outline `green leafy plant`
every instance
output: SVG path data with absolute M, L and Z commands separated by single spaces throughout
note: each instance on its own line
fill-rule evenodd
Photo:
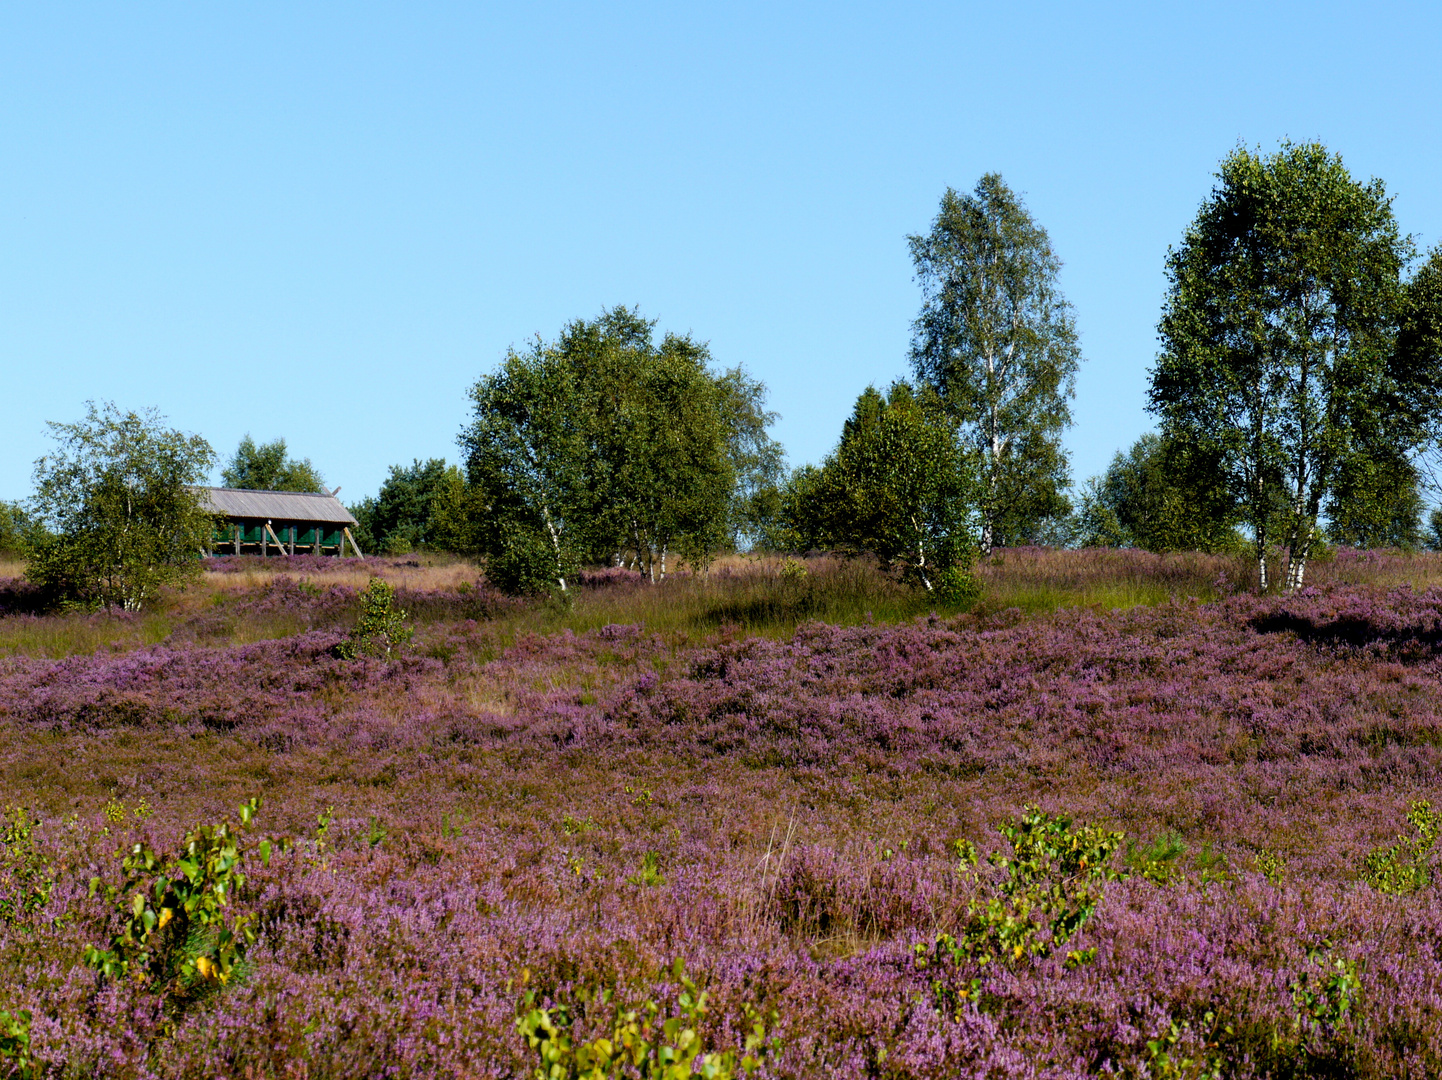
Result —
M 940 572 L 935 583 L 936 596 L 941 602 L 949 607 L 965 609 L 973 607 L 981 597 L 982 592 L 981 585 L 969 570 L 959 565 L 952 565 Z
M 13 1011 L 0 1009 L 0 1061 L 11 1064 L 10 1076 L 28 1080 L 41 1076 L 41 1069 L 36 1066 L 30 1052 L 31 1040 L 30 1029 L 33 1015 L 29 1010 L 19 1009 Z
M 650 789 L 637 788 L 628 784 L 623 786 L 625 794 L 633 796 L 631 800 L 633 805 L 645 808 L 654 805 L 656 800 Z
M 1358 961 L 1333 954 L 1330 941 L 1323 941 L 1318 947 L 1309 950 L 1306 969 L 1291 985 L 1293 1001 L 1297 1009 L 1296 1024 L 1304 1040 L 1334 1036 L 1359 998 L 1362 986 Z
M 1431 883 L 1431 855 L 1442 829 L 1442 815 L 1432 809 L 1428 800 L 1412 802 L 1406 817 L 1415 830 L 1415 835 L 1399 835 L 1392 844 L 1375 848 L 1365 859 L 1362 874 L 1363 880 L 1380 891 L 1393 894 L 1406 894 L 1421 890 Z
M 1187 850 L 1185 843 L 1175 834 L 1163 834 L 1145 846 L 1132 846 L 1127 854 L 1127 863 L 1132 872 L 1155 884 L 1165 886 L 1181 881 L 1183 876 L 1178 860 Z
M 915 945 L 917 968 L 952 968 L 965 963 L 984 970 L 991 964 L 1016 965 L 1031 957 L 1045 957 L 1069 942 L 1096 909 L 1106 883 L 1122 876 L 1110 866 L 1124 835 L 1095 826 L 1074 826 L 1071 817 L 1050 815 L 1029 805 L 1018 822 L 998 829 L 1010 848 L 1010 854 L 994 851 L 986 860 L 999 873 L 988 881 L 975 872 L 976 850 L 968 841 L 958 841 L 952 846 L 962 862 L 961 871 L 971 873 L 980 887 L 978 896 L 972 899 L 959 934 L 939 933 L 933 946 Z M 981 979 L 972 979 L 959 989 L 940 979 L 932 986 L 942 1007 L 952 1010 L 979 991 Z M 1095 949 L 1067 951 L 1066 965 L 1073 968 L 1094 958 Z
M 382 844 L 388 836 L 388 830 L 385 826 L 376 816 L 372 815 L 369 820 L 367 838 L 369 845 L 373 848 Z
M 648 851 L 644 854 L 641 867 L 638 872 L 627 879 L 631 884 L 646 887 L 652 887 L 666 884 L 666 878 L 660 868 L 660 854 L 655 851 Z
M 38 822 L 26 808 L 10 807 L 0 814 L 0 921 L 9 926 L 30 930 L 34 919 L 48 905 L 56 882 L 50 859 L 36 847 L 33 831 Z
M 1287 863 L 1285 858 L 1279 854 L 1268 849 L 1259 849 L 1254 856 L 1256 867 L 1273 886 L 1279 885 Z
M 767 1034 L 780 1018 L 776 1012 L 764 1013 L 750 1003 L 743 1005 L 748 1031 L 741 1048 L 707 1052 L 701 1026 L 709 1012 L 709 994 L 686 975 L 683 962 L 677 958 L 671 973 L 681 986 L 676 1015 L 661 1019 L 661 1008 L 653 998 L 631 1009 L 612 1005 L 611 991 L 583 992 L 577 1007 L 562 1003 L 540 1008 L 536 990 L 527 991 L 522 1000 L 516 1027 L 539 1060 L 531 1075 L 537 1080 L 606 1080 L 613 1077 L 637 1076 L 651 1080 L 688 1080 L 695 1075 L 712 1080 L 728 1080 L 754 1072 L 777 1042 Z M 577 1038 L 573 1029 L 581 1015 L 611 1011 L 611 1020 L 603 1026 L 611 1032 L 588 1041 Z
M 1190 1022 L 1172 1020 L 1157 1037 L 1146 1041 L 1148 1075 L 1159 1080 L 1223 1080 L 1222 1057 L 1209 1057 L 1206 1050 L 1215 1048 L 1215 1042 L 1204 1039 L 1200 1049 L 1182 1050 L 1183 1044 L 1191 1042 L 1192 1030 Z M 1208 1011 L 1202 1018 L 1207 1028 L 1215 1032 L 1216 1020 L 1214 1013 Z M 1226 1027 L 1224 1033 L 1231 1034 L 1231 1027 Z
M 91 880 L 90 895 L 103 895 L 124 922 L 105 948 L 93 946 L 86 948 L 83 960 L 105 980 L 128 978 L 160 988 L 162 992 L 183 998 L 204 988 L 224 985 L 230 980 L 256 937 L 254 914 L 236 916 L 229 911 L 232 900 L 245 883 L 240 832 L 250 825 L 261 801 L 255 797 L 239 808 L 241 831 L 226 824 L 200 826 L 186 834 L 177 853 L 164 859 L 145 844 L 137 842 L 122 862 L 123 878 L 119 886 L 104 886 L 99 878 Z M 256 847 L 262 863 L 268 863 L 275 843 L 263 839 Z
M 412 639 L 414 629 L 406 624 L 408 613 L 394 607 L 395 589 L 389 583 L 375 576 L 360 595 L 361 617 L 348 638 L 336 647 L 336 654 L 340 659 L 352 660 L 365 656 L 391 660 L 393 652 Z
M 597 828 L 597 824 L 589 815 L 583 818 L 577 818 L 569 814 L 565 814 L 562 819 L 561 830 L 565 835 L 572 835 L 583 834 Z

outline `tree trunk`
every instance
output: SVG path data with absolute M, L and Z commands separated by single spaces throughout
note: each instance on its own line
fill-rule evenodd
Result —
M 561 552 L 558 534 L 554 526 L 549 510 L 543 507 L 542 510 L 543 518 L 550 536 L 557 562 L 557 568 L 559 569 L 561 558 Z M 564 575 L 558 573 L 558 580 L 561 591 L 565 592 L 567 587 Z
M 1255 530 L 1255 555 L 1258 567 L 1259 579 L 1259 592 L 1266 593 L 1269 583 L 1266 556 L 1267 537 L 1264 525 L 1256 525 Z

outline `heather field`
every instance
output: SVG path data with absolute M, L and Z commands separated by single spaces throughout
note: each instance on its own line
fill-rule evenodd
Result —
M 46 1077 L 530 1077 L 549 1053 L 557 1075 L 750 1075 L 764 1077 L 1433 1077 L 1442 1073 L 1442 900 L 1429 882 L 1437 819 L 1421 800 L 1442 806 L 1442 560 L 1343 551 L 1317 566 L 1314 587 L 1288 599 L 1246 593 L 1247 567 L 1233 559 L 1132 552 L 1004 551 L 979 567 L 983 602 L 969 613 L 931 609 L 859 562 L 735 562 L 654 588 L 623 570 L 591 574 L 566 605 L 506 599 L 463 562 L 218 559 L 200 586 L 138 616 L 31 614 L 37 598 L 18 579 L 0 581 L 0 1058 L 17 1075 Z M 194 872 L 231 884 L 217 921 L 147 953 L 123 943 L 196 862 L 186 837 L 217 856 Z M 390 658 L 338 659 L 373 571 L 409 613 L 416 635 Z M 662 1074 L 659 1063 L 675 1049 L 683 1072 Z

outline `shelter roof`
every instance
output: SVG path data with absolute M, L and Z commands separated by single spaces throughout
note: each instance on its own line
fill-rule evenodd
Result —
M 219 488 L 197 488 L 202 506 L 210 512 L 231 518 L 318 522 L 353 525 L 358 523 L 335 496 L 326 494 Z

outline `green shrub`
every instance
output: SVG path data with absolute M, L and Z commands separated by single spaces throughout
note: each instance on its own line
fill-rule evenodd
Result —
M 1163 834 L 1147 845 L 1130 848 L 1127 855 L 1127 863 L 1130 871 L 1157 885 L 1171 885 L 1182 880 L 1183 874 L 1178 862 L 1187 849 L 1180 837 L 1172 834 Z
M 0 1009 L 0 1062 L 10 1063 L 12 1069 L 8 1075 L 25 1080 L 42 1076 L 41 1068 L 37 1067 L 30 1054 L 32 1013 L 28 1010 L 19 1009 L 14 1011 Z
M 986 881 L 972 870 L 977 860 L 975 848 L 964 840 L 953 845 L 965 872 L 972 872 L 980 891 L 969 903 L 967 915 L 958 935 L 939 933 L 933 946 L 915 945 L 916 966 L 948 969 L 965 963 L 984 970 L 991 964 L 1017 965 L 1031 957 L 1045 957 L 1069 942 L 1091 916 L 1102 896 L 1105 883 L 1122 876 L 1109 866 L 1124 836 L 1097 826 L 1074 826 L 1071 817 L 1053 816 L 1028 805 L 1019 822 L 998 829 L 1010 848 L 1010 854 L 995 851 L 986 860 L 999 874 Z M 980 979 L 972 979 L 957 990 L 940 978 L 933 986 L 939 1004 L 950 1011 L 980 990 Z M 1095 950 L 1069 950 L 1068 967 L 1091 961 Z
M 394 608 L 395 589 L 389 583 L 374 576 L 360 595 L 361 615 L 357 625 L 352 631 L 348 639 L 337 646 L 336 653 L 341 659 L 351 660 L 363 656 L 391 659 L 393 652 L 412 638 L 414 629 L 406 625 L 407 612 Z
M 87 947 L 83 960 L 105 980 L 131 978 L 155 987 L 178 1000 L 229 982 L 256 937 L 253 914 L 234 916 L 227 911 L 233 898 L 246 882 L 239 834 L 227 822 L 214 826 L 201 826 L 186 834 L 177 853 L 165 859 L 143 843 L 136 843 L 122 862 L 123 876 L 120 886 L 103 886 L 99 877 L 91 880 L 90 895 L 103 895 L 123 921 L 121 930 L 112 937 L 107 948 Z M 261 799 L 253 798 L 239 809 L 242 829 L 250 825 Z M 269 862 L 273 842 L 264 839 L 257 846 L 262 863 Z
M 12 806 L 0 814 L 0 922 L 28 931 L 32 929 L 32 921 L 48 904 L 55 885 L 50 859 L 36 848 L 32 831 L 38 823 L 27 809 Z
M 1363 880 L 1380 891 L 1395 894 L 1405 894 L 1419 891 L 1431 883 L 1431 854 L 1442 828 L 1442 816 L 1432 809 L 1428 800 L 1412 802 L 1406 817 L 1415 830 L 1415 835 L 1399 835 L 1392 844 L 1374 849 L 1365 859 L 1362 874 Z
M 935 588 L 936 597 L 946 606 L 959 609 L 970 609 L 981 599 L 982 590 L 980 584 L 967 568 L 960 565 L 952 565 L 941 572 L 937 577 Z
M 582 992 L 577 1007 L 562 1003 L 541 1009 L 536 991 L 528 991 L 523 998 L 516 1026 L 539 1061 L 531 1075 L 537 1080 L 604 1080 L 626 1076 L 638 1076 L 655 1080 L 690 1080 L 694 1075 L 714 1080 L 728 1080 L 754 1072 L 776 1043 L 767 1037 L 768 1024 L 774 1028 L 778 1016 L 774 1011 L 766 1015 L 748 1002 L 743 1008 L 748 1030 L 742 1048 L 707 1053 L 701 1027 L 709 1011 L 708 997 L 685 973 L 683 962 L 678 958 L 671 972 L 681 986 L 677 1014 L 660 1021 L 661 1008 L 652 998 L 631 1009 L 611 1005 L 611 991 Z M 575 1020 L 584 1015 L 604 1015 L 608 1010 L 612 1015 L 604 1027 L 611 1032 L 585 1042 L 574 1035 Z

